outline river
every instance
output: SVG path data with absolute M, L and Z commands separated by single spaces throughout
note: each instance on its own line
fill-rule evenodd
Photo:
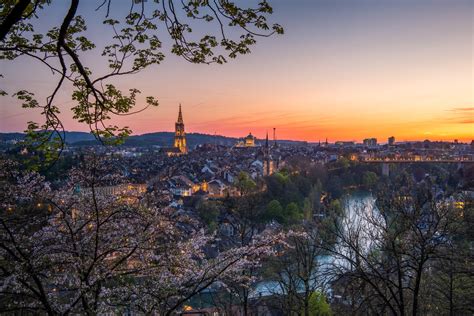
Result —
M 359 242 L 362 246 L 363 251 L 369 251 L 374 239 L 373 237 L 377 235 L 377 229 L 375 224 L 381 224 L 379 214 L 375 204 L 375 199 L 370 192 L 362 191 L 356 191 L 345 197 L 342 201 L 344 216 L 341 220 L 341 229 L 347 237 L 354 232 L 358 233 Z M 348 264 L 345 260 L 340 257 L 328 256 L 318 256 L 319 268 L 317 272 L 319 276 L 318 281 L 323 283 L 330 282 L 331 278 L 331 270 L 336 266 L 340 267 Z M 282 293 L 282 289 L 277 281 L 267 281 L 257 283 L 251 297 L 259 297 Z M 345 255 L 350 256 L 350 250 L 345 247 L 339 242 L 335 247 L 341 247 L 336 250 Z

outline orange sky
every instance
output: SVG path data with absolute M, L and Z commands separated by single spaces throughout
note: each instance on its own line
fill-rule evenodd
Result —
M 285 27 L 285 35 L 261 40 L 252 50 L 252 54 L 238 58 L 225 65 L 193 65 L 169 54 L 162 65 L 152 67 L 133 77 L 122 78 L 115 83 L 125 89 L 135 87 L 142 91 L 143 96 L 154 95 L 160 102 L 160 106 L 136 115 L 116 119 L 115 123 L 130 126 L 136 134 L 173 130 L 179 102 L 182 102 L 186 131 L 233 136 L 244 136 L 250 132 L 261 138 L 275 127 L 278 139 L 319 140 L 360 140 L 367 137 L 377 137 L 382 143 L 392 134 L 398 140 L 454 140 L 471 141 L 474 137 L 474 83 L 472 2 L 462 0 L 445 1 L 435 0 L 420 0 L 416 2 L 400 0 L 377 1 L 365 0 L 358 2 L 343 0 L 285 1 L 274 1 L 275 13 L 273 18 Z M 27 86 L 34 87 L 38 96 L 45 98 L 54 83 L 47 80 L 52 76 L 39 65 L 22 61 L 15 64 L 2 63 L 2 87 L 10 91 Z M 1 98 L 0 131 L 22 131 L 28 120 L 38 120 L 40 115 L 22 110 L 14 100 Z M 87 127 L 73 121 L 67 114 L 71 104 L 70 91 L 66 90 L 60 95 L 66 128 L 70 130 L 87 130 Z M 102 64 L 94 57 L 84 56 L 89 66 L 101 69 Z M 99 43 L 106 38 L 103 34 L 91 34 Z M 84 13 L 93 12 L 92 7 L 82 7 Z

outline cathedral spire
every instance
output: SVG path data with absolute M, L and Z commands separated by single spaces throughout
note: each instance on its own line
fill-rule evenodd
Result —
M 182 111 L 181 108 L 181 102 L 179 105 L 179 111 L 178 118 L 177 122 L 179 123 L 183 123 Z
M 174 148 L 178 148 L 181 154 L 185 154 L 188 152 L 186 142 L 185 128 L 182 114 L 181 103 L 179 106 L 179 110 L 178 119 L 176 123 L 175 122 L 175 127 Z
M 269 140 L 268 136 L 268 132 L 267 130 L 266 135 L 265 146 L 263 150 L 263 174 L 264 176 L 268 176 L 272 173 L 273 167 L 273 163 L 270 155 Z

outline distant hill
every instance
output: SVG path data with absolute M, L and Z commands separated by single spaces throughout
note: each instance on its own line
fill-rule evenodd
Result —
M 18 133 L 14 132 L 16 133 L 0 133 L 0 142 L 4 142 L 18 140 L 16 141 L 21 140 L 24 138 L 25 134 L 23 133 Z
M 146 146 L 152 146 L 169 147 L 173 145 L 174 133 L 172 132 L 157 132 L 138 135 L 134 135 L 127 138 L 125 142 L 125 146 L 133 146 L 137 147 Z M 186 135 L 187 139 L 188 145 L 191 148 L 201 144 L 215 144 L 229 146 L 235 145 L 239 138 L 228 137 L 219 135 L 212 135 L 197 133 L 190 133 Z M 92 134 L 85 132 L 65 132 L 66 143 L 72 146 L 84 146 L 99 145 L 99 143 Z M 18 141 L 24 139 L 25 135 L 24 133 L 0 133 L 0 142 Z M 304 144 L 306 142 L 281 140 L 280 143 L 291 144 Z M 263 143 L 263 140 L 259 139 L 256 144 Z
M 94 141 L 95 139 L 93 135 L 89 133 L 85 132 L 67 131 L 69 132 L 65 132 L 66 142 L 66 143 L 71 144 L 78 143 L 76 142 L 90 141 Z M 16 133 L 0 133 L 0 142 L 15 141 L 13 140 L 20 141 L 24 139 L 26 134 L 24 133 L 20 133 L 14 132 Z

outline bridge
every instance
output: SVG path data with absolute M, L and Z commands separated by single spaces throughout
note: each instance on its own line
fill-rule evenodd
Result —
M 434 163 L 451 164 L 455 163 L 458 164 L 458 169 L 462 168 L 464 164 L 474 163 L 474 160 L 470 159 L 386 159 L 382 158 L 378 159 L 374 158 L 370 159 L 363 159 L 359 162 L 368 163 L 377 163 L 382 165 L 382 174 L 389 177 L 389 164 L 397 164 L 430 163 Z
M 380 158 L 382 159 L 361 159 L 360 162 L 373 163 L 474 163 L 474 160 L 470 159 L 386 159 Z

